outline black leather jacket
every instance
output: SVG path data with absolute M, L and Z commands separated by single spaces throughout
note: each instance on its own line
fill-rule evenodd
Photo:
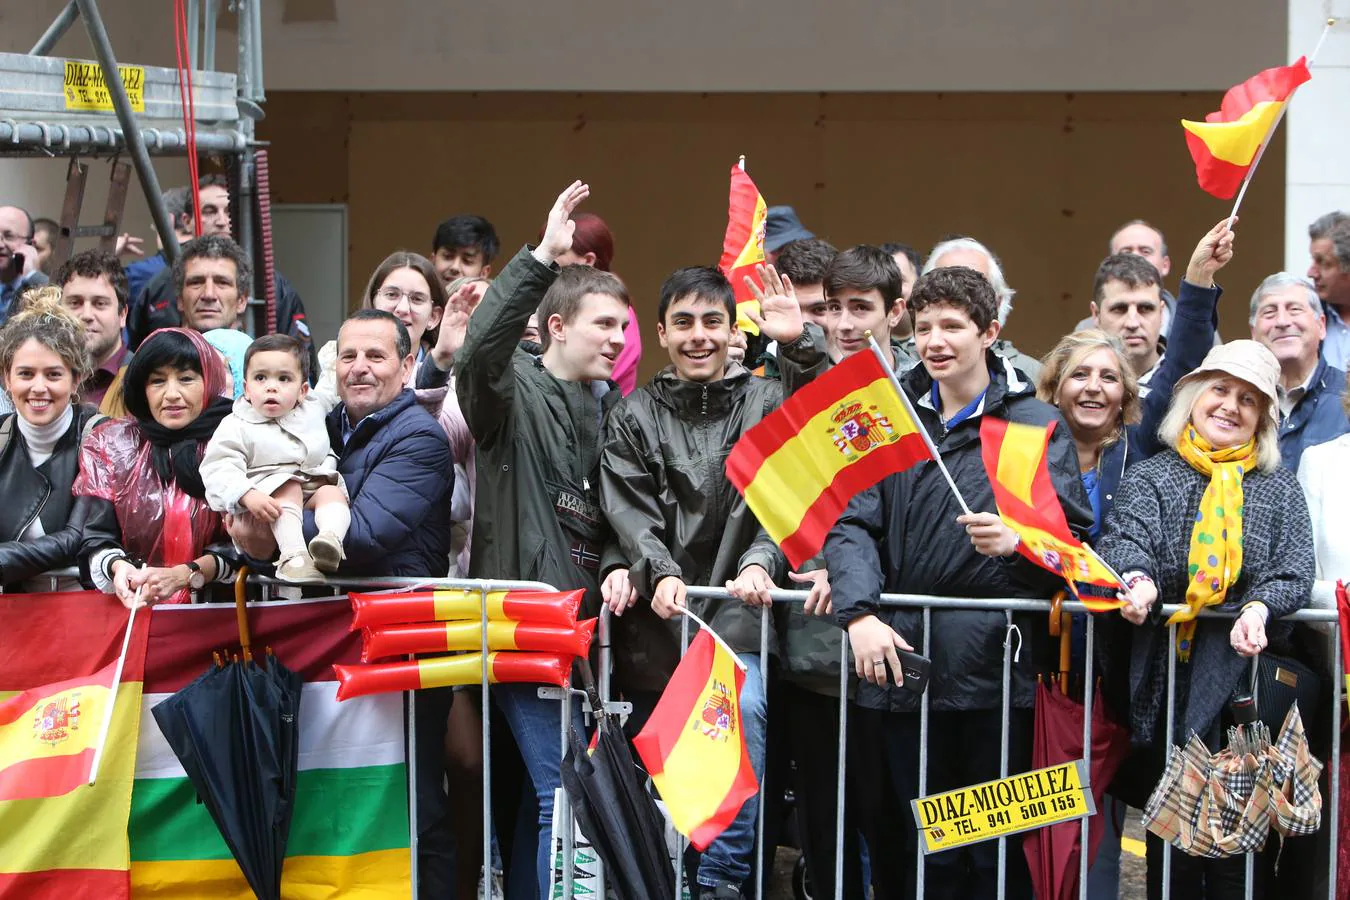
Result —
M 14 422 L 5 422 L 18 413 L 0 418 L 0 432 L 8 436 L 0 452 L 0 524 L 0 582 L 7 586 L 15 585 L 48 570 L 76 565 L 85 528 L 106 513 L 105 505 L 91 497 L 72 498 L 71 488 L 79 470 L 80 445 L 90 420 L 99 414 L 92 406 L 78 406 L 69 429 L 58 442 L 52 456 L 40 466 L 33 467 L 24 438 Z M 46 534 L 33 540 L 21 540 L 20 535 L 39 517 Z

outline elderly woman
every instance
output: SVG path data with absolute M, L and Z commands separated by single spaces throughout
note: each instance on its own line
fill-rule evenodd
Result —
M 206 444 L 232 405 L 222 394 L 225 387 L 224 367 L 218 354 L 197 331 L 174 328 L 158 330 L 143 342 L 125 372 L 123 387 L 129 417 L 100 424 L 86 441 L 81 454 L 81 471 L 73 490 L 76 495 L 95 498 L 111 506 L 115 521 L 106 531 L 86 532 L 84 550 L 91 578 L 99 589 L 115 593 L 126 604 L 140 603 L 185 602 L 209 582 L 229 580 L 233 572 L 226 560 L 204 548 L 223 535 L 219 516 L 208 508 L 198 466 Z
M 1122 574 L 1129 588 L 1124 617 L 1136 625 L 1130 665 L 1130 720 L 1135 744 L 1154 747 L 1158 773 L 1166 751 L 1167 665 L 1172 653 L 1177 655 L 1174 742 L 1193 731 L 1217 748 L 1228 698 L 1247 687 L 1251 657 L 1268 647 L 1268 635 L 1281 639 L 1289 630 L 1275 621 L 1307 604 L 1314 576 L 1311 527 L 1303 494 L 1293 473 L 1279 466 L 1276 389 L 1281 368 L 1271 352 L 1255 341 L 1241 340 L 1214 348 L 1199 368 L 1179 381 L 1159 436 L 1170 449 L 1131 468 L 1122 483 L 1098 550 Z M 1172 854 L 1173 896 L 1217 897 L 1241 894 L 1243 860 L 1203 860 Z M 1175 647 L 1152 609 L 1158 602 L 1184 605 L 1167 623 L 1177 625 Z M 1160 884 L 1160 842 L 1150 836 L 1150 897 Z M 1236 619 L 1197 619 L 1200 610 L 1213 606 L 1239 613 Z
M 0 331 L 0 379 L 13 401 L 16 410 L 0 418 L 0 494 L 6 501 L 0 505 L 0 582 L 8 589 L 50 590 L 46 580 L 28 585 L 27 581 L 45 571 L 76 565 L 92 503 L 71 495 L 71 487 L 77 477 L 80 446 L 91 426 L 101 418 L 93 407 L 78 405 L 77 389 L 93 368 L 84 345 L 82 325 L 60 307 L 59 290 L 54 297 L 35 298 Z

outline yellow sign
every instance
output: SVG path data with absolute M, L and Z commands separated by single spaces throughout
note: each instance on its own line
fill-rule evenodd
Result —
M 64 83 L 65 109 L 83 111 L 114 111 L 111 95 L 104 80 L 102 68 L 94 63 L 66 59 L 64 66 Z M 142 114 L 145 110 L 144 98 L 145 70 L 141 66 L 119 66 L 119 73 L 133 110 Z
M 1079 760 L 911 801 L 922 840 L 923 853 L 931 853 L 1093 815 L 1096 811 L 1090 791 L 1085 788 L 1088 783 L 1086 762 Z

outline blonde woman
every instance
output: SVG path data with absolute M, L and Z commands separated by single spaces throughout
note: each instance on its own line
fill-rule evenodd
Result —
M 1239 340 L 1212 349 L 1200 367 L 1179 381 L 1158 436 L 1169 449 L 1131 468 L 1119 490 L 1098 550 L 1123 575 L 1129 588 L 1124 617 L 1136 625 L 1130 662 L 1130 721 L 1135 745 L 1152 747 L 1157 774 L 1161 773 L 1165 750 L 1167 665 L 1170 654 L 1176 653 L 1176 711 L 1172 735 L 1178 741 L 1194 730 L 1217 750 L 1225 707 L 1232 693 L 1246 685 L 1252 657 L 1289 632 L 1276 620 L 1307 605 L 1314 575 L 1312 530 L 1303 494 L 1293 473 L 1281 467 L 1277 428 L 1279 363 L 1269 350 L 1252 340 Z M 1199 898 L 1242 896 L 1243 860 L 1203 860 L 1172 853 L 1172 895 Z M 1161 888 L 1161 842 L 1149 837 L 1150 898 Z M 1177 625 L 1175 647 L 1154 608 L 1162 602 L 1186 607 L 1168 621 Z M 1200 610 L 1213 606 L 1240 613 L 1236 619 L 1196 619 Z

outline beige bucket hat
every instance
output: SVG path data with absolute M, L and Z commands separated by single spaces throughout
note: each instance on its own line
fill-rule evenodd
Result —
M 1199 367 L 1179 380 L 1176 385 L 1176 390 L 1180 390 L 1184 385 L 1216 373 L 1224 373 L 1249 383 L 1268 399 L 1267 413 L 1277 421 L 1279 413 L 1278 396 L 1278 387 L 1281 370 L 1278 360 L 1268 348 L 1254 340 L 1243 339 L 1232 341 L 1212 348 Z

